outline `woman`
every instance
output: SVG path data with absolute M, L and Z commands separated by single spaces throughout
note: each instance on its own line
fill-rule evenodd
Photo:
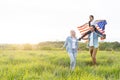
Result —
M 71 30 L 70 32 L 70 36 L 68 36 L 65 42 L 64 47 L 66 47 L 66 49 L 70 58 L 70 69 L 73 70 L 74 70 L 76 63 L 76 58 L 78 47 L 78 41 L 76 37 L 76 34 L 74 30 Z
M 96 57 L 98 46 L 99 45 L 98 42 L 98 37 L 102 37 L 104 39 L 106 37 L 95 32 L 95 28 L 96 29 L 94 25 L 91 25 L 90 28 L 91 32 L 88 37 L 89 38 L 82 38 L 85 40 L 89 39 L 87 40 L 89 40 L 88 44 L 90 52 L 92 59 L 93 64 L 96 65 Z

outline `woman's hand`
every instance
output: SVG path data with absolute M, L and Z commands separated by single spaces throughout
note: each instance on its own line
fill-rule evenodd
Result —
M 81 38 L 79 38 L 78 41 L 81 41 Z

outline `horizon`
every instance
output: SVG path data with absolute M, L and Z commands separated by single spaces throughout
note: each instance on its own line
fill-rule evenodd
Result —
M 107 37 L 104 41 L 99 40 L 101 41 L 99 42 L 116 42 L 114 41 L 120 42 L 120 37 L 116 35 L 120 34 L 119 28 L 120 24 L 119 22 L 120 14 L 119 16 L 120 12 L 117 10 L 120 10 L 119 0 L 113 1 L 115 0 L 92 0 L 94 1 L 86 0 L 71 0 L 67 1 L 63 0 L 58 1 L 54 0 L 46 0 L 42 1 L 36 0 L 35 1 L 29 0 L 22 0 L 18 1 L 14 0 L 3 0 L 1 1 L 0 2 L 0 44 L 22 44 L 27 43 L 34 44 L 42 42 L 51 41 L 65 41 L 66 37 L 69 36 L 69 32 L 71 29 L 75 30 L 77 35 L 75 36 L 79 37 L 81 36 L 79 31 L 78 31 L 77 27 L 82 25 L 87 22 L 88 22 L 88 18 L 90 14 L 94 15 L 95 19 L 95 20 L 104 19 L 107 21 L 106 29 L 105 30 Z M 114 6 L 110 6 L 114 4 Z M 99 4 L 100 6 L 97 5 Z
M 54 42 L 52 43 L 57 42 L 65 42 L 63 41 L 41 41 L 43 42 L 33 43 L 0 43 L 0 45 L 8 44 L 12 44 L 15 45 L 13 44 L 18 45 L 29 44 L 33 45 L 41 43 Z M 79 41 L 79 43 L 86 43 L 86 41 Z M 99 43 L 102 43 L 107 42 L 107 41 L 99 41 Z M 119 41 L 111 41 L 110 43 L 116 42 L 120 43 Z M 108 42 L 108 43 L 109 43 L 110 42 Z

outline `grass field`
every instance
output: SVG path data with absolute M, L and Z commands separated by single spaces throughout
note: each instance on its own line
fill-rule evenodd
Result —
M 72 73 L 69 68 L 69 58 L 66 52 L 67 51 L 0 51 L 0 80 L 120 80 L 120 52 L 115 52 L 99 51 L 97 55 L 97 62 L 98 62 L 96 67 L 92 66 L 91 59 L 89 53 L 86 51 L 79 52 L 77 58 L 77 64 L 75 69 Z

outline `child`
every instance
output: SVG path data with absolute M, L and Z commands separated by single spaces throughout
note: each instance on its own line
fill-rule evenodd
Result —
M 95 26 L 94 16 L 92 15 L 90 15 L 89 18 L 90 19 L 88 23 L 90 27 L 91 26 Z M 91 33 L 91 30 L 90 30 L 87 32 L 78 39 L 80 40 L 87 35 Z M 95 28 L 95 32 L 99 34 L 104 36 L 105 38 L 106 36 L 106 35 L 101 33 Z

